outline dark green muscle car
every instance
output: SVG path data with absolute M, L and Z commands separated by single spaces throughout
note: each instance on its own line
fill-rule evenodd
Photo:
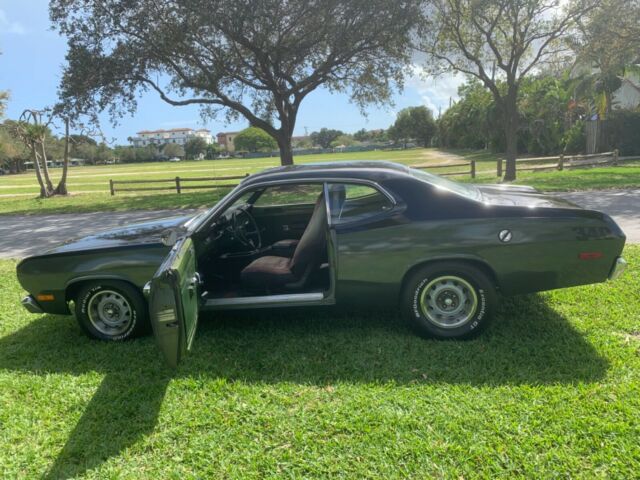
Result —
M 151 326 L 167 362 L 175 366 L 193 342 L 199 311 L 336 304 L 399 305 L 416 333 L 439 338 L 463 338 L 479 333 L 494 313 L 498 294 L 512 295 L 607 281 L 620 275 L 626 263 L 620 256 L 626 237 L 609 215 L 585 209 L 525 186 L 463 185 L 401 165 L 382 162 L 342 162 L 274 168 L 247 178 L 211 209 L 198 215 L 144 223 L 71 241 L 40 255 L 25 258 L 17 267 L 18 280 L 29 294 L 22 302 L 33 313 L 69 314 L 72 303 L 81 328 L 90 336 L 105 340 L 124 340 L 143 333 Z

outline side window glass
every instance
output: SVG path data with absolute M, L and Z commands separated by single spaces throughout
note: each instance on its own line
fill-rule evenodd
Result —
M 351 184 L 329 184 L 329 201 L 332 223 L 338 224 L 361 220 L 389 210 L 394 206 L 388 197 L 375 188 L 367 185 Z
M 254 204 L 258 207 L 315 204 L 322 191 L 322 184 L 286 184 L 269 187 L 262 193 Z

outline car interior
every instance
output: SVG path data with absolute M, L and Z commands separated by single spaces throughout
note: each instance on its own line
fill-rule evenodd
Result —
M 327 184 L 327 203 L 323 183 L 286 183 L 257 187 L 242 194 L 218 216 L 215 222 L 207 228 L 198 248 L 198 269 L 203 279 L 206 298 L 223 302 L 232 302 L 236 299 L 293 294 L 323 294 L 331 288 L 332 267 L 330 262 L 329 214 L 334 225 L 371 219 L 391 209 L 393 205 L 389 198 L 372 186 L 344 183 Z
M 327 209 L 322 183 L 311 184 L 286 184 L 260 188 L 245 193 L 223 212 L 209 229 L 198 262 L 204 280 L 208 298 L 231 298 L 292 293 L 323 292 L 330 288 L 330 275 L 327 237 L 328 233 Z M 337 206 L 344 202 L 344 186 L 338 185 L 331 189 L 332 203 Z

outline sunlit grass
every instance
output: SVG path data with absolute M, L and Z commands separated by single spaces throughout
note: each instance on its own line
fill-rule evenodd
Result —
M 113 346 L 84 338 L 72 317 L 30 315 L 18 305 L 22 293 L 15 279 L 15 261 L 0 261 L 0 478 L 328 478 L 635 478 L 640 468 L 640 247 L 628 247 L 625 252 L 631 270 L 614 282 L 505 300 L 494 323 L 476 340 L 461 342 L 426 341 L 409 333 L 395 311 L 289 310 L 218 314 L 201 322 L 193 350 L 175 373 L 164 369 L 152 337 Z

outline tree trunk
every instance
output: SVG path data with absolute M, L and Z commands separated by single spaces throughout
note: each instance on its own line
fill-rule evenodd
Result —
M 46 198 L 50 196 L 50 192 L 47 189 L 43 179 L 39 161 L 37 150 L 34 142 L 31 142 L 30 146 L 34 167 L 36 173 L 36 177 L 40 187 L 40 198 Z
M 67 195 L 68 193 L 66 185 L 67 176 L 69 160 L 69 118 L 65 118 L 65 144 L 64 153 L 63 168 L 61 178 L 53 194 L 63 195 Z
M 607 90 L 605 90 L 605 120 L 608 120 L 610 117 L 612 112 L 613 92 L 611 92 Z
M 50 177 L 45 146 L 45 138 L 43 137 L 40 142 L 39 141 L 42 154 L 42 171 L 45 183 L 46 186 L 50 196 L 53 192 L 54 188 L 53 189 L 53 184 Z
M 293 155 L 291 143 L 291 136 L 282 135 L 278 137 L 277 142 L 279 147 L 281 163 L 282 166 L 293 165 Z
M 506 166 L 504 178 L 505 181 L 512 181 L 516 179 L 516 166 L 518 139 L 518 123 L 517 98 L 517 94 L 512 97 L 506 99 L 506 103 L 504 111 L 506 150 Z

